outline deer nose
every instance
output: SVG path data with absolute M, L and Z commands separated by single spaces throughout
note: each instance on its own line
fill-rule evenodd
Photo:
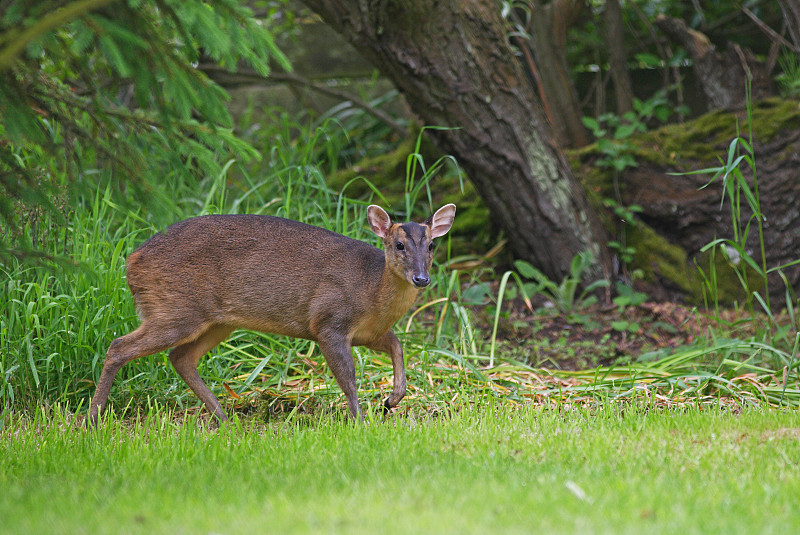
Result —
M 419 288 L 426 287 L 430 282 L 430 278 L 426 275 L 412 275 L 412 281 L 415 286 Z

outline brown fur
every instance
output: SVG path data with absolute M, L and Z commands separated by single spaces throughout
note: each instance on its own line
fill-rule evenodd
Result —
M 326 230 L 283 218 L 249 215 L 202 216 L 177 223 L 148 240 L 127 259 L 127 279 L 142 321 L 138 329 L 111 342 L 89 413 L 95 424 L 106 403 L 114 377 L 120 368 L 130 360 L 171 348 L 170 359 L 179 374 L 219 420 L 227 419 L 219 403 L 196 372 L 199 359 L 238 328 L 316 340 L 346 398 L 353 417 L 359 413 L 351 346 L 364 346 L 391 354 L 395 379 L 392 393 L 385 403 L 387 408 L 394 407 L 405 394 L 406 383 L 401 345 L 390 329 L 413 303 L 421 286 L 427 285 L 432 254 L 428 247 L 432 238 L 445 234 L 451 226 L 456 206 L 447 204 L 423 224 L 392 224 L 384 210 L 372 205 L 368 210 L 370 225 L 383 240 L 386 251 Z

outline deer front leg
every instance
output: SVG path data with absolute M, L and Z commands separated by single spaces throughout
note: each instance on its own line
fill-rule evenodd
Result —
M 396 406 L 405 395 L 407 386 L 404 364 L 404 359 L 402 346 L 399 340 L 392 331 L 387 331 L 378 341 L 367 346 L 370 349 L 390 354 L 393 367 L 393 388 L 391 393 L 388 398 L 384 401 L 384 408 L 387 412 Z

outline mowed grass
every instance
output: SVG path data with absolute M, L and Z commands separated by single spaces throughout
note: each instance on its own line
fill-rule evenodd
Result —
M 74 426 L 64 416 L 6 417 L 0 435 L 0 532 L 5 533 L 471 533 L 800 533 L 800 474 L 800 416 L 797 411 L 752 409 L 736 411 L 721 408 L 651 409 L 628 403 L 585 408 L 566 404 L 556 408 L 505 405 L 490 399 L 484 403 L 431 416 L 370 417 L 361 425 L 327 415 L 275 424 L 237 420 L 216 431 L 208 431 L 193 417 L 182 421 L 160 411 L 139 420 L 109 420 L 94 433 Z

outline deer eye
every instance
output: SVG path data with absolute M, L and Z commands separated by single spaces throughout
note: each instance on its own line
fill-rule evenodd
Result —
M 405 248 L 404 244 L 403 243 L 398 241 L 396 244 L 396 249 L 400 251 L 404 250 Z
M 432 242 L 431 241 L 428 247 L 428 250 L 431 251 L 432 251 L 434 247 L 434 243 Z

